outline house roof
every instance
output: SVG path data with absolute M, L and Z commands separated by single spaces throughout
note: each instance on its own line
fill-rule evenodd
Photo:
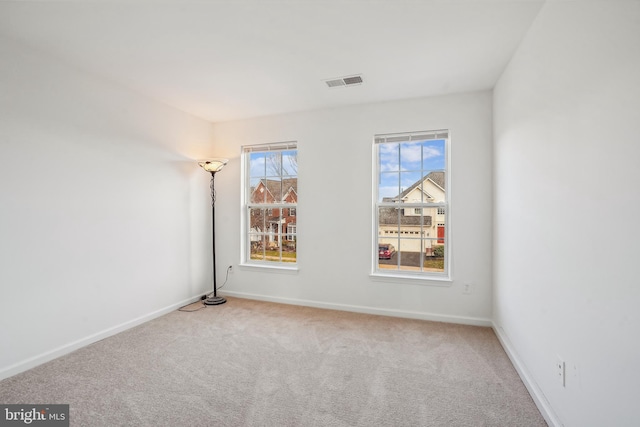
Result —
M 445 172 L 441 171 L 437 171 L 435 172 L 431 172 L 423 179 L 418 180 L 409 187 L 403 191 L 397 196 L 393 197 L 387 197 L 382 200 L 388 202 L 402 200 L 416 188 L 425 181 L 429 180 L 439 187 L 444 190 L 445 188 Z
M 444 190 L 445 188 L 445 172 L 430 172 L 425 178 L 417 181 L 398 195 L 397 199 L 402 199 L 409 194 L 416 188 L 425 181 L 429 180 Z
M 383 201 L 387 202 L 398 201 L 403 199 L 422 183 L 427 180 L 429 180 L 444 190 L 445 186 L 445 172 L 439 171 L 437 172 L 431 172 L 423 179 L 417 181 L 398 195 L 399 196 L 383 198 Z M 383 207 L 379 208 L 378 219 L 380 225 L 398 225 L 398 209 L 405 209 L 399 206 L 397 207 Z M 400 214 L 400 225 L 410 225 L 417 226 L 421 225 L 421 217 L 418 215 L 408 215 Z M 432 217 L 424 214 L 424 226 L 432 226 Z
M 260 183 L 264 185 L 269 193 L 273 196 L 274 200 L 278 202 L 282 201 L 285 196 L 292 190 L 295 192 L 297 199 L 297 178 L 286 178 L 281 180 L 267 179 L 261 179 Z M 260 185 L 259 184 L 251 190 L 253 194 Z
M 398 225 L 398 209 L 404 209 L 399 206 L 398 208 L 394 207 L 380 207 L 378 214 L 378 221 L 380 225 Z M 409 216 L 402 214 L 400 216 L 400 225 L 419 226 L 421 225 L 421 218 L 419 215 L 415 216 Z M 432 226 L 432 217 L 428 215 L 424 215 L 424 226 Z

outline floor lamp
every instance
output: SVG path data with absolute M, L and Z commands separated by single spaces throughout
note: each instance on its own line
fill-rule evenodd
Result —
M 211 193 L 212 221 L 212 250 L 213 272 L 213 295 L 203 301 L 205 305 L 218 305 L 223 304 L 227 301 L 225 298 L 217 296 L 216 275 L 216 262 L 215 239 L 215 189 L 214 184 L 215 174 L 221 170 L 226 165 L 228 161 L 227 159 L 205 159 L 198 162 L 199 165 L 207 172 L 211 173 L 211 181 L 210 185 Z

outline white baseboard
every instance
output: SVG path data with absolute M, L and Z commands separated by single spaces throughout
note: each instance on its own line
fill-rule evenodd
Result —
M 225 291 L 223 295 L 234 297 L 272 302 L 336 310 L 379 315 L 416 319 L 469 325 L 491 327 L 493 322 L 489 319 L 470 317 L 446 315 L 440 314 L 388 309 L 363 306 L 331 303 L 316 301 L 291 298 L 275 297 L 263 295 L 232 291 Z
M 64 355 L 103 339 L 124 331 L 166 314 L 190 303 L 195 302 L 201 299 L 202 292 L 197 297 L 193 297 L 131 320 L 121 324 L 59 347 L 17 363 L 0 370 L 0 380 L 13 376 Z
M 563 427 L 564 425 L 556 415 L 544 394 L 533 378 L 513 347 L 503 329 L 493 322 L 492 323 L 493 329 L 498 339 L 512 363 L 539 410 L 547 423 L 551 427 Z

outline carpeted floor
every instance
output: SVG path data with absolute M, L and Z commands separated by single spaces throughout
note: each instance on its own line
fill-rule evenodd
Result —
M 227 304 L 190 312 L 177 311 L 0 382 L 0 403 L 70 403 L 71 426 L 394 426 L 547 426 L 491 329 L 353 313 L 229 298 Z

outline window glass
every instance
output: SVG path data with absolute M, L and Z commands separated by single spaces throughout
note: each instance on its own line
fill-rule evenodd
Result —
M 284 265 L 294 265 L 297 261 L 297 226 L 298 174 L 297 147 L 295 143 L 284 143 L 243 147 L 243 153 L 245 165 L 244 193 L 245 191 L 244 209 L 246 213 L 243 237 L 245 250 L 243 262 L 249 264 Z
M 377 259 L 374 271 L 380 273 L 405 274 L 427 276 L 448 276 L 447 241 L 449 230 L 446 225 L 448 221 L 447 168 L 448 131 L 443 131 L 385 135 L 376 135 L 375 142 L 377 185 L 375 192 L 376 207 L 375 242 L 374 249 Z

